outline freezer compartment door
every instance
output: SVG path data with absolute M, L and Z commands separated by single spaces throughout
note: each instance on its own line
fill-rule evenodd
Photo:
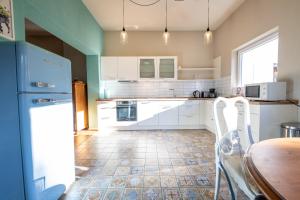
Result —
M 47 51 L 40 48 L 24 42 L 19 42 L 21 43 L 17 43 L 17 61 L 18 83 L 18 88 L 19 92 L 42 92 L 71 93 L 72 90 L 71 85 L 71 65 L 70 61 L 64 58 Z
M 26 199 L 34 200 L 41 199 L 46 193 L 54 195 L 57 195 L 58 191 L 64 191 L 60 188 L 68 188 L 75 179 L 74 150 L 72 103 L 72 96 L 69 94 L 62 94 L 58 95 L 50 94 L 19 94 L 19 100 L 21 124 L 21 135 L 23 159 L 24 175 L 25 189 Z

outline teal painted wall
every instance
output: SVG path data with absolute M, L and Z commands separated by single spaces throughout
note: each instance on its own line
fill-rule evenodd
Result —
M 94 99 L 89 99 L 89 107 L 94 108 L 94 103 L 99 96 L 99 73 L 94 73 L 95 71 L 99 71 L 99 60 L 103 47 L 103 32 L 101 28 L 87 9 L 81 0 L 13 0 L 14 8 L 14 14 L 15 36 L 17 41 L 25 41 L 25 18 L 27 18 L 70 45 L 87 55 L 88 74 L 92 75 L 88 81 L 89 97 Z M 91 112 L 89 120 L 92 121 L 97 121 L 95 112 Z M 0 42 L 6 39 L 0 38 Z M 94 61 L 95 57 L 97 57 L 98 61 Z M 94 124 L 91 128 L 96 128 Z
M 97 116 L 97 103 L 95 100 L 100 97 L 99 96 L 99 92 L 100 84 L 99 86 L 100 78 L 99 80 L 100 74 L 100 56 L 87 56 L 87 83 L 89 87 L 88 88 L 88 103 L 89 107 L 88 111 L 89 115 L 89 125 L 90 129 L 97 129 L 98 124 L 97 117 L 94 116 Z

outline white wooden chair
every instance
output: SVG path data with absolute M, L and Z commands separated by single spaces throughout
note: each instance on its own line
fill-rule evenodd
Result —
M 254 142 L 251 131 L 249 104 L 248 100 L 242 97 L 228 98 L 218 97 L 214 103 L 214 115 L 216 126 L 216 143 L 215 147 L 216 153 L 216 172 L 215 195 L 214 199 L 217 200 L 219 195 L 221 172 L 223 172 L 229 187 L 231 199 L 235 200 L 237 197 L 236 193 L 233 187 L 233 180 L 237 185 L 250 199 L 264 199 L 263 197 L 253 185 L 249 184 L 244 167 L 244 156 L 246 156 L 247 150 Z M 241 111 L 242 107 L 244 112 Z

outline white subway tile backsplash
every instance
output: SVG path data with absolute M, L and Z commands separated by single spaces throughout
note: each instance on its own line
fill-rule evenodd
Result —
M 101 87 L 105 89 L 110 98 L 125 97 L 172 97 L 174 93 L 174 95 L 178 97 L 191 97 L 193 92 L 193 91 L 197 90 L 202 91 L 207 91 L 211 88 L 216 88 L 218 94 L 223 96 L 227 96 L 231 94 L 231 81 L 230 77 L 225 77 L 215 80 L 189 80 L 167 81 L 162 80 L 146 81 L 139 81 L 134 83 L 130 83 L 114 81 L 101 81 Z

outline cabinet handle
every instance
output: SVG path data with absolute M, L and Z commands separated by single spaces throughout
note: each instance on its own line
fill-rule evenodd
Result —
M 33 82 L 30 84 L 34 87 L 43 88 L 55 88 L 55 85 L 43 82 L 37 81 L 38 82 Z
M 38 99 L 34 99 L 31 101 L 35 104 L 47 104 L 51 103 L 54 104 L 63 103 L 67 103 L 72 102 L 72 99 L 58 100 L 47 98 L 40 98 Z

